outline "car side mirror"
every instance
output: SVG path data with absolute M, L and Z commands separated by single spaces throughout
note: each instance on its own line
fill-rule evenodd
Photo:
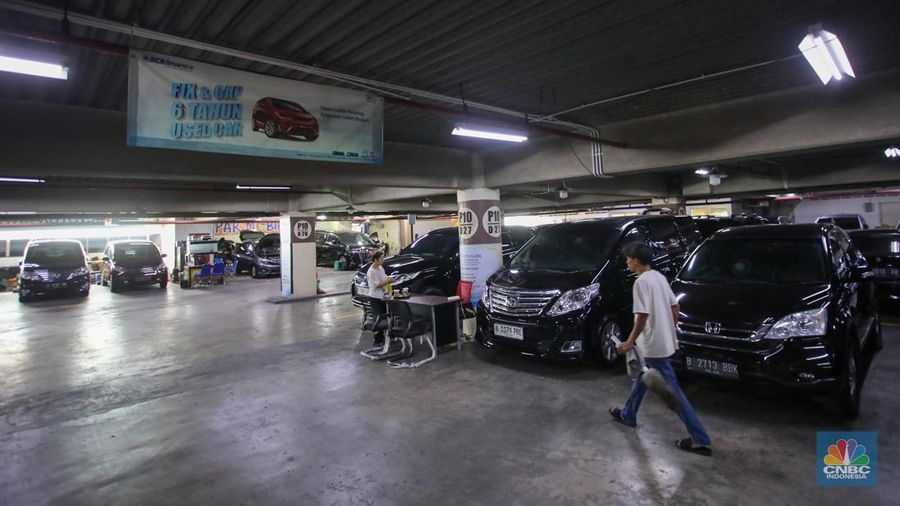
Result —
M 162 255 L 161 253 L 161 258 L 166 258 L 167 256 L 167 254 L 163 253 Z
M 869 225 L 865 224 L 863 225 L 863 229 L 869 229 Z

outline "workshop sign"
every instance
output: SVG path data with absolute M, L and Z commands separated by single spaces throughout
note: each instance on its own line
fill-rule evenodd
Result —
M 177 149 L 297 159 L 378 164 L 383 160 L 383 99 L 379 96 L 351 90 L 256 74 L 179 58 L 138 51 L 130 51 L 128 112 L 128 146 Z

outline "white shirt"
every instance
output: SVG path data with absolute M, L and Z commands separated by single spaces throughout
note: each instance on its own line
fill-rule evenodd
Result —
M 367 281 L 369 288 L 369 296 L 376 297 L 383 297 L 385 294 L 384 289 L 378 286 L 388 279 L 382 265 L 376 268 L 373 264 L 367 272 Z
M 677 301 L 665 276 L 654 270 L 649 270 L 640 275 L 635 282 L 633 288 L 633 312 L 649 315 L 643 332 L 637 337 L 636 345 L 645 358 L 665 358 L 674 354 L 677 348 L 676 333 L 671 308 Z

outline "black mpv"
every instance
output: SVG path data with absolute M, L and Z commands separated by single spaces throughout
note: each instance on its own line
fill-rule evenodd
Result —
M 489 278 L 477 309 L 478 325 L 477 341 L 490 348 L 546 359 L 575 359 L 592 358 L 603 365 L 610 365 L 618 359 L 614 338 L 624 341 L 633 324 L 632 303 L 632 286 L 636 276 L 628 271 L 621 251 L 624 245 L 634 242 L 647 243 L 654 252 L 654 267 L 671 279 L 696 245 L 697 233 L 690 218 L 679 216 L 644 216 L 640 217 L 610 218 L 560 224 L 544 228 L 516 254 L 508 265 Z
M 679 350 L 675 356 L 675 367 L 686 373 L 713 376 L 730 380 L 771 384 L 834 395 L 848 415 L 855 416 L 859 409 L 861 374 L 860 351 L 868 346 L 881 348 L 881 330 L 874 289 L 874 278 L 866 260 L 841 228 L 830 225 L 807 224 L 751 226 L 720 231 L 703 243 L 689 258 L 672 287 L 679 302 L 681 314 L 678 329 Z

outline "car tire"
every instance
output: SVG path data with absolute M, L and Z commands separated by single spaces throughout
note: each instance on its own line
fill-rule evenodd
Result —
M 860 408 L 861 387 L 860 368 L 860 354 L 858 342 L 855 339 L 851 341 L 845 360 L 845 370 L 842 384 L 839 395 L 839 403 L 842 414 L 851 419 L 858 416 Z
M 873 351 L 880 351 L 883 347 L 883 339 L 882 326 L 880 316 L 876 311 L 875 320 L 870 331 L 869 342 L 868 344 Z
M 255 279 L 259 279 L 259 275 L 255 265 L 251 265 L 250 272 L 251 277 Z
M 593 338 L 591 355 L 593 359 L 599 366 L 607 368 L 612 366 L 618 362 L 619 356 L 616 345 L 611 338 L 614 337 L 623 343 L 626 339 L 618 322 L 613 317 L 608 317 L 603 319 L 598 326 Z
M 265 124 L 264 131 L 267 137 L 274 138 L 277 134 L 277 130 L 275 125 L 274 120 L 268 119 Z
M 120 286 L 119 288 L 118 283 L 115 282 L 114 277 L 110 277 L 108 283 L 111 293 L 116 293 L 120 291 Z
M 20 294 L 19 293 L 18 299 L 20 303 L 28 303 L 32 301 L 33 300 L 31 296 L 27 296 Z
M 314 141 L 318 139 L 319 135 L 318 133 L 311 133 L 313 134 L 304 135 L 305 140 L 310 142 Z
M 168 279 L 164 279 L 159 282 L 159 288 L 162 289 L 166 289 L 168 284 Z
M 90 289 L 89 288 L 85 290 L 80 292 L 79 292 L 78 296 L 81 297 L 88 297 L 90 293 Z

